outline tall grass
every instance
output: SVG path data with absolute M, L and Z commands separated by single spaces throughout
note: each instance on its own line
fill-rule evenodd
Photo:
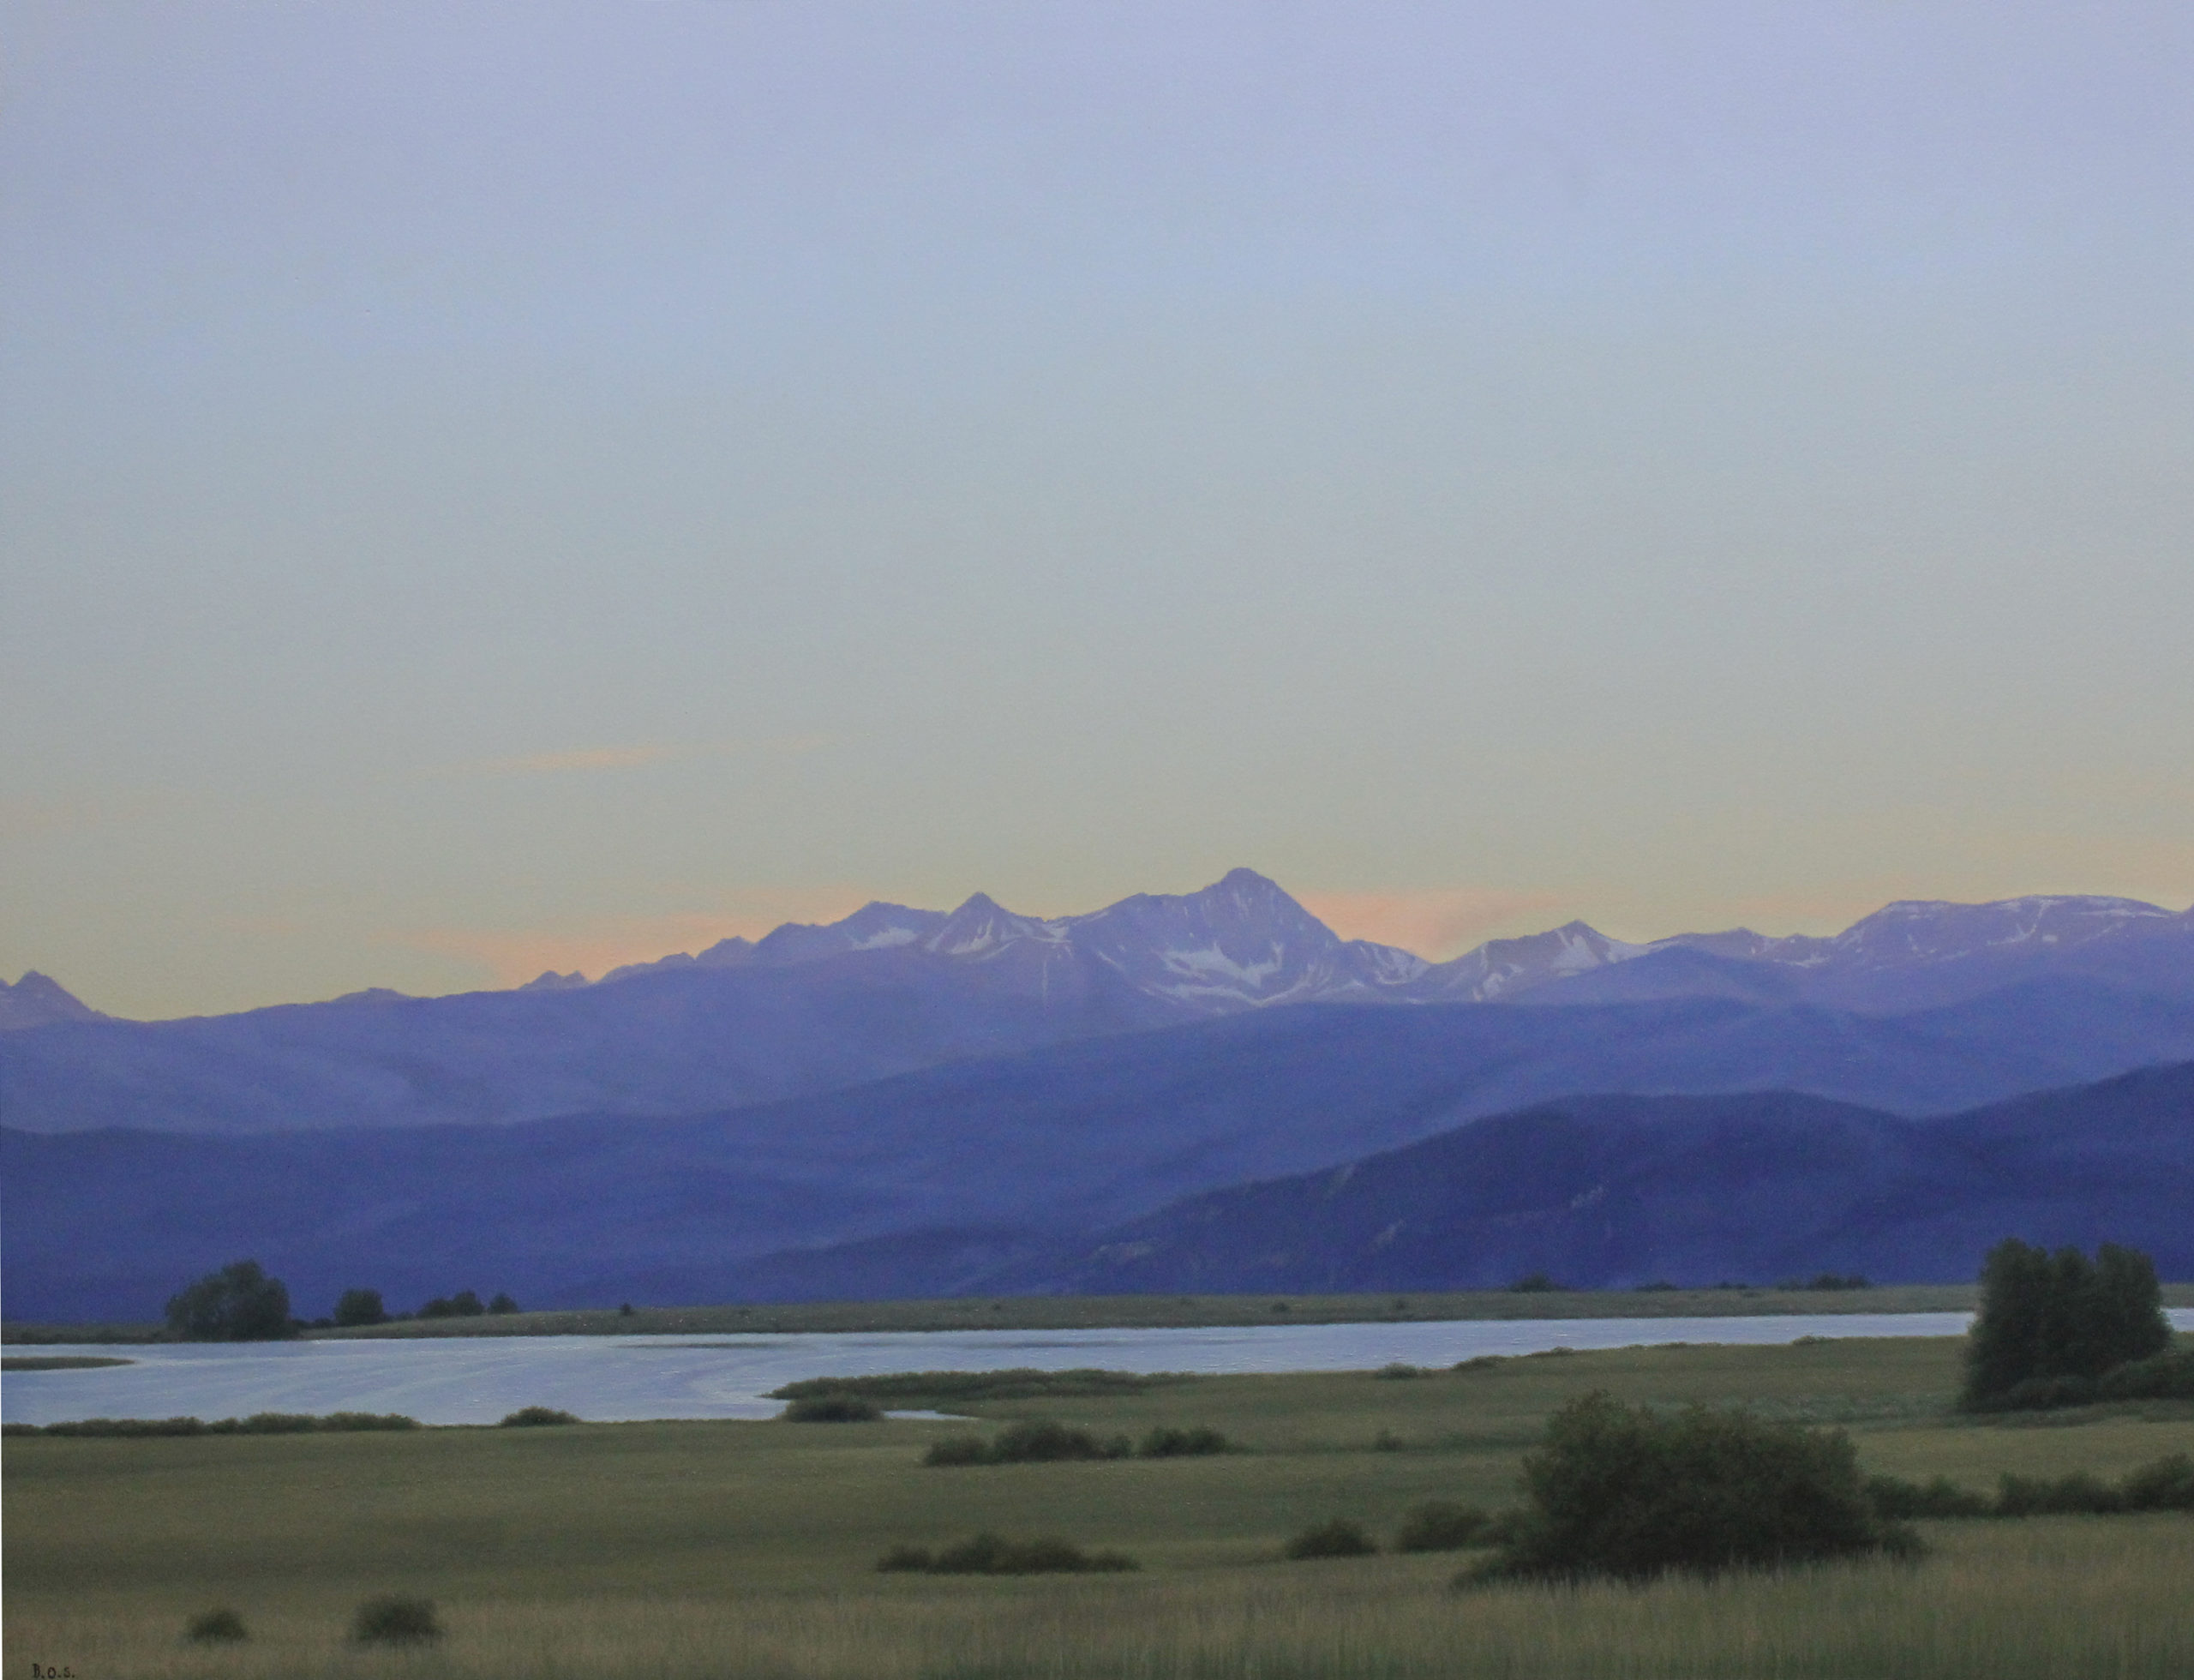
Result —
M 403 1674 L 410 1680 L 1744 1680 L 1894 1674 L 1909 1680 L 2163 1680 L 2194 1667 L 2194 1521 L 2164 1516 L 1941 1527 L 1933 1558 L 1918 1566 L 1848 1563 L 1771 1575 L 1667 1580 L 1646 1588 L 1504 1587 L 1455 1593 L 1445 1560 L 1388 1558 L 1172 1576 L 1027 1582 L 887 1577 L 850 1591 L 742 1595 L 730 1581 L 721 1596 L 661 1600 L 628 1596 L 583 1605 L 507 1601 L 447 1606 L 441 1646 L 388 1656 L 345 1646 L 345 1617 L 335 1605 L 253 1615 L 253 1643 L 212 1654 L 182 1643 L 179 1622 L 87 1603 L 66 1614 L 9 1617 L 7 1662 L 69 1662 L 77 1672 L 155 1680 L 289 1680 L 289 1677 Z

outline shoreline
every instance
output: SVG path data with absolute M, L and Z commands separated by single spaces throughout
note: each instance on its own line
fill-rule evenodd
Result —
M 971 1298 L 932 1299 L 551 1311 L 455 1318 L 404 1319 L 377 1326 L 306 1330 L 302 1339 L 312 1341 L 699 1333 L 818 1334 L 942 1331 L 1236 1328 L 1254 1325 L 1795 1316 L 1972 1311 L 1978 1302 L 1977 1283 L 1894 1285 L 1835 1290 L 1741 1286 L 1660 1290 L 1515 1290 L 1320 1294 Z M 158 1343 L 171 1340 L 158 1324 L 0 1324 L 0 1343 L 16 1346 Z M 2161 1289 L 2167 1307 L 2194 1307 L 2194 1283 L 2174 1283 Z

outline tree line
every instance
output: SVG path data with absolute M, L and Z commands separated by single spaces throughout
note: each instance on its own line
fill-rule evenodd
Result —
M 169 1329 L 182 1339 L 197 1341 L 284 1340 L 309 1328 L 356 1327 L 385 1323 L 406 1316 L 388 1311 L 381 1291 L 363 1287 L 345 1290 L 330 1317 L 308 1322 L 293 1316 L 290 1292 L 283 1281 L 267 1273 L 259 1261 L 243 1258 L 203 1276 L 171 1298 L 165 1307 Z M 475 1291 L 467 1289 L 424 1302 L 415 1316 L 423 1319 L 509 1314 L 521 1310 L 510 1294 L 500 1292 L 484 1305 Z

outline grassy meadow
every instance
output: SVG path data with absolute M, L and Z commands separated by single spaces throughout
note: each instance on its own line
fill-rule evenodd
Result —
M 1949 1414 L 1960 1343 L 1906 1339 L 1541 1354 L 1402 1379 L 1359 1373 L 1170 1379 L 1128 1394 L 990 1401 L 965 1407 L 986 1428 L 1029 1416 L 1133 1437 L 1158 1424 L 1220 1428 L 1244 1450 L 1220 1456 L 937 1468 L 920 1462 L 928 1443 L 971 1425 L 908 1420 L 846 1425 L 724 1422 L 142 1439 L 14 1438 L 5 1443 L 5 1661 L 67 1667 L 77 1677 L 351 1675 L 860 1680 L 872 1677 L 1849 1676 L 2177 1675 L 2194 1671 L 2194 1518 L 2160 1515 L 1925 1523 L 1929 1558 L 1630 1588 L 1449 1587 L 1465 1553 L 1280 1563 L 1286 1536 L 1334 1515 L 1357 1519 L 1384 1539 L 1420 1500 L 1512 1503 L 1519 1459 L 1555 1406 L 1593 1387 L 1653 1403 L 1741 1401 L 1768 1414 L 1850 1429 L 1867 1469 L 1990 1487 L 2000 1473 L 2117 1475 L 2168 1452 L 2194 1450 L 2194 1405 L 2158 1403 L 1974 1421 Z M 1133 1575 L 995 1578 L 877 1574 L 874 1561 L 895 1545 L 945 1545 L 985 1529 L 1129 1551 L 1143 1567 Z M 375 1652 L 346 1645 L 349 1616 L 363 1599 L 394 1591 L 437 1600 L 448 1636 L 430 1648 Z M 186 1645 L 185 1621 L 217 1604 L 237 1609 L 254 1636 L 237 1646 Z

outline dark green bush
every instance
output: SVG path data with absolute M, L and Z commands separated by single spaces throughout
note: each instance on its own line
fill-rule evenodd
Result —
M 483 1316 L 487 1310 L 473 1290 L 466 1289 L 447 1298 L 439 1297 L 430 1299 L 419 1309 L 418 1317 L 423 1319 L 435 1319 L 459 1317 Z
M 520 1309 L 512 1296 L 506 1292 L 498 1292 L 488 1304 L 487 1311 L 493 1315 L 506 1315 L 517 1313 Z
M 1862 1275 L 1842 1275 L 1823 1271 L 1808 1280 L 1792 1279 L 1783 1281 L 1777 1287 L 1785 1290 L 1828 1292 L 1866 1289 L 1871 1287 L 1869 1280 Z
M 1879 1474 L 1867 1479 L 1865 1490 L 1878 1515 L 1885 1520 L 1899 1521 L 1923 1519 L 1971 1518 L 1993 1515 L 1993 1508 L 1987 1497 L 1961 1487 L 1940 1475 L 1924 1485 L 1887 1474 Z
M 828 1393 L 800 1398 L 789 1403 L 782 1415 L 784 1420 L 798 1422 L 846 1423 L 878 1420 L 883 1417 L 883 1410 L 873 1402 L 860 1395 L 843 1393 Z
M 1376 1553 L 1377 1546 L 1360 1524 L 1339 1516 L 1298 1533 L 1286 1542 L 1283 1554 L 1291 1560 L 1361 1557 Z
M 422 1426 L 417 1419 L 404 1414 L 378 1414 L 354 1412 L 339 1412 L 322 1416 L 319 1420 L 319 1428 L 330 1431 L 379 1431 L 417 1430 Z
M 1223 1454 L 1230 1449 L 1230 1442 L 1221 1431 L 1208 1427 L 1184 1428 L 1158 1425 L 1147 1432 L 1136 1447 L 1139 1456 L 1154 1458 Z
M 57 1423 L 43 1426 L 19 1426 L 51 1436 L 130 1437 L 196 1436 L 209 1433 L 209 1426 L 197 1417 L 178 1417 L 162 1419 L 95 1419 Z
M 2047 1515 L 2108 1515 L 2125 1509 L 2123 1494 L 2090 1473 L 2079 1471 L 2053 1480 L 2006 1473 L 2000 1478 L 1994 1514 L 1999 1517 L 2012 1518 Z
M 225 1419 L 208 1425 L 208 1431 L 214 1433 L 261 1434 L 289 1434 L 316 1432 L 321 1426 L 321 1419 L 314 1414 L 270 1413 L 254 1413 L 241 1419 Z
M 170 1299 L 165 1310 L 169 1329 L 184 1339 L 232 1341 L 286 1339 L 297 1332 L 291 1317 L 289 1292 L 280 1280 L 267 1276 L 257 1260 L 239 1260 L 198 1281 Z
M 1489 1526 L 1490 1517 L 1482 1509 L 1458 1503 L 1436 1501 L 1419 1504 L 1407 1513 L 1396 1535 L 1393 1549 L 1398 1552 L 1424 1552 L 1458 1550 L 1480 1543 Z
M 185 1636 L 189 1641 L 202 1643 L 231 1643 L 245 1641 L 249 1637 L 248 1629 L 240 1614 L 230 1607 L 216 1607 L 192 1617 L 186 1627 Z
M 2129 1473 L 2120 1486 L 2123 1508 L 2129 1511 L 2179 1510 L 2194 1512 L 2194 1457 L 2182 1452 L 2159 1459 Z
M 243 1419 L 224 1419 L 208 1422 L 192 1416 L 161 1419 L 98 1419 L 56 1423 L 50 1425 L 7 1425 L 7 1434 L 76 1437 L 141 1437 L 329 1431 L 412 1430 L 421 1427 L 416 1419 L 399 1414 L 339 1413 L 327 1415 L 261 1413 Z
M 339 1299 L 333 1317 L 334 1324 L 342 1327 L 375 1325 L 387 1322 L 388 1317 L 381 1293 L 375 1289 L 358 1287 L 345 1290 Z
M 2169 1347 L 2171 1337 L 2153 1264 L 2146 1254 L 2105 1243 L 2092 1263 L 2077 1248 L 2061 1248 L 2053 1254 L 2010 1238 L 1989 1251 L 1981 1272 L 1982 1299 L 1966 1347 L 1966 1375 L 1959 1404 L 1972 1412 L 2093 1403 L 2101 1395 L 2097 1380 L 2129 1364 L 2152 1360 Z
M 1406 1362 L 1395 1361 L 1380 1367 L 1372 1373 L 1375 1378 L 1384 1380 L 1411 1380 L 1426 1377 L 1431 1373 L 1420 1367 Z
M 1007 1575 L 1130 1571 L 1139 1567 L 1134 1559 L 1117 1551 L 1087 1552 L 1063 1539 L 1046 1537 L 1016 1542 L 988 1532 L 932 1554 L 921 1547 L 897 1546 L 880 1558 L 876 1567 L 881 1571 L 922 1571 L 942 1574 Z
M 1132 1448 L 1124 1435 L 1100 1439 L 1085 1430 L 1072 1428 L 1047 1419 L 1016 1423 L 986 1443 L 974 1437 L 951 1437 L 932 1444 L 923 1461 L 930 1466 L 956 1466 L 1115 1459 L 1129 1456 Z
M 932 1443 L 924 1455 L 923 1464 L 933 1467 L 961 1467 L 986 1464 L 992 1461 L 989 1446 L 981 1437 L 970 1435 L 945 1437 Z
M 1913 1555 L 1920 1545 L 1910 1531 L 1882 1519 L 1868 1497 L 1848 1437 L 1696 1406 L 1667 1419 L 1596 1391 L 1562 1407 L 1550 1420 L 1541 1446 L 1524 1460 L 1528 1504 L 1489 1575 L 1568 1579 L 1600 1575 L 1638 1581 L 1673 1570 L 1702 1573 L 1776 1566 L 1873 1552 Z
M 498 1427 L 529 1427 L 554 1426 L 580 1424 L 584 1420 L 568 1411 L 537 1405 L 520 1408 L 499 1420 Z
M 1516 1279 L 1508 1287 L 1511 1292 L 1529 1293 L 1562 1292 L 1564 1287 L 1543 1272 L 1534 1272 Z
M 2194 1400 L 2194 1347 L 2166 1352 L 2117 1365 L 2096 1379 L 2096 1399 L 2105 1401 L 2138 1400 Z
M 2164 1510 L 2194 1510 L 2194 1457 L 2183 1453 L 2167 1455 L 2131 1471 L 2114 1488 L 2089 1473 L 2074 1473 L 2053 1480 L 2011 1475 L 2003 1476 L 1993 1500 L 1939 1477 L 1924 1486 L 1891 1476 L 1878 1475 L 1868 1479 L 1867 1490 L 1879 1515 L 1895 1519 L 2003 1518 L 2071 1514 L 2095 1515 Z
M 401 1596 L 383 1596 L 369 1600 L 359 1607 L 353 1618 L 352 1640 L 359 1644 L 414 1644 L 435 1641 L 443 1636 L 435 1605 L 430 1600 Z

